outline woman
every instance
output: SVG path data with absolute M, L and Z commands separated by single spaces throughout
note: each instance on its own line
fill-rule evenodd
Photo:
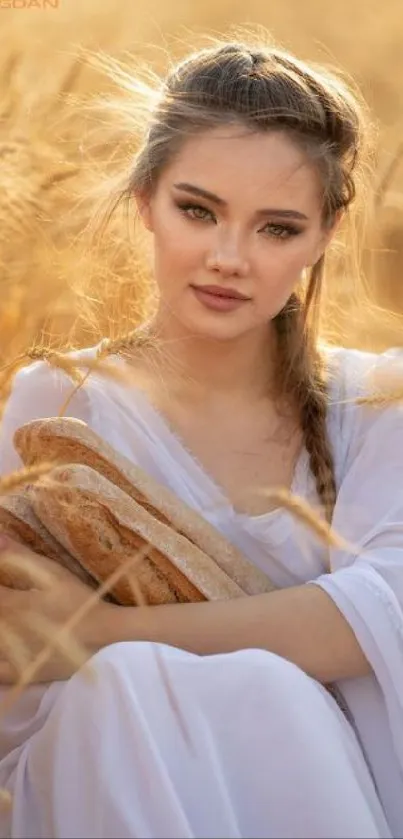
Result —
M 0 784 L 12 793 L 12 807 L 2 813 L 2 836 L 25 837 L 401 836 L 403 831 L 403 565 L 403 422 L 400 408 L 373 409 L 353 402 L 367 387 L 368 373 L 388 366 L 389 357 L 344 350 L 320 351 L 316 326 L 326 250 L 353 199 L 364 125 L 358 102 L 340 81 L 271 48 L 224 42 L 183 60 L 168 76 L 124 194 L 135 199 L 142 220 L 154 241 L 154 274 L 159 293 L 157 312 L 131 340 L 109 345 L 110 354 L 132 370 L 136 382 L 130 387 L 92 375 L 68 402 L 67 414 L 84 419 L 98 433 L 197 509 L 273 578 L 277 592 L 233 601 L 123 609 L 102 601 L 78 631 L 78 639 L 92 650 L 93 680 L 68 672 L 56 656 L 2 720 Z M 20 465 L 11 441 L 14 429 L 32 417 L 56 415 L 71 392 L 70 379 L 41 360 L 18 373 L 5 413 L 1 442 L 1 473 Z M 21 622 L 28 609 L 63 624 L 88 594 L 84 585 L 61 570 L 53 592 L 0 590 L 1 614 Z M 287 513 L 273 508 L 262 490 L 271 485 L 288 487 L 314 504 L 358 550 L 327 550 L 304 532 Z M 158 667 L 157 649 L 162 658 L 190 744 L 183 735 Z M 3 656 L 1 675 L 4 691 L 14 675 Z M 96 354 L 98 347 L 79 351 L 80 364 Z M 137 337 L 146 335 L 148 350 L 137 351 Z M 340 702 L 324 686 L 335 685 Z

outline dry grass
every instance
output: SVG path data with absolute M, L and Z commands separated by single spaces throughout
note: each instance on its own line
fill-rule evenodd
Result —
M 61 2 L 59 9 L 46 13 L 0 9 L 3 48 L 0 52 L 0 257 L 2 297 L 0 367 L 38 343 L 52 350 L 91 343 L 103 335 L 117 336 L 140 319 L 147 304 L 147 265 L 123 216 L 119 216 L 102 240 L 89 251 L 91 218 L 99 196 L 136 149 L 130 126 L 130 105 L 126 95 L 120 122 L 111 106 L 102 113 L 85 105 L 105 93 L 114 100 L 119 91 L 97 70 L 85 49 L 101 48 L 130 64 L 130 55 L 151 58 L 157 71 L 166 67 L 166 47 L 181 55 L 203 27 L 227 29 L 229 22 L 243 22 L 244 9 L 222 1 L 218 9 L 171 4 L 168 17 L 157 2 L 153 7 L 128 4 L 116 13 L 112 0 L 105 0 L 102 13 L 93 0 L 85 4 Z M 327 10 L 326 21 L 317 0 L 307 0 L 302 4 L 293 0 L 286 7 L 267 9 L 265 4 L 254 1 L 248 9 L 248 20 L 273 27 L 274 35 L 310 58 L 338 62 L 359 81 L 380 123 L 375 225 L 368 235 L 365 259 L 368 280 L 379 303 L 403 312 L 403 298 L 400 279 L 403 267 L 403 177 L 401 131 L 403 112 L 401 105 L 403 66 L 397 36 L 400 5 L 391 0 L 380 21 L 375 3 L 342 2 Z M 401 320 L 389 323 L 387 331 L 354 308 L 349 276 L 333 282 L 341 308 L 334 317 L 335 332 L 342 332 L 346 342 L 377 346 L 401 343 Z M 343 12 L 360 20 L 360 46 L 345 39 Z
M 140 320 L 147 308 L 147 266 L 122 216 L 118 216 L 101 241 L 91 248 L 91 220 L 95 203 L 107 178 L 113 180 L 119 168 L 135 150 L 128 119 L 116 124 L 113 108 L 97 121 L 97 111 L 82 106 L 101 90 L 116 95 L 108 80 L 100 76 L 86 57 L 85 48 L 102 49 L 119 59 L 129 57 L 127 53 L 150 55 L 157 70 L 166 65 L 166 38 L 170 36 L 169 48 L 180 55 L 194 39 L 193 30 L 227 30 L 229 23 L 244 23 L 244 5 L 222 0 L 220 4 L 162 4 L 157 0 L 143 4 L 120 4 L 118 15 L 113 1 L 78 3 L 61 1 L 59 9 L 48 13 L 0 10 L 0 273 L 1 295 L 0 326 L 0 414 L 10 391 L 15 373 L 27 361 L 46 356 L 48 363 L 66 371 L 77 388 L 95 369 L 101 376 L 128 377 L 102 358 L 82 369 L 63 356 L 63 350 L 126 333 Z M 291 0 L 286 4 L 269 4 L 253 0 L 248 5 L 248 20 L 272 27 L 274 36 L 306 57 L 342 64 L 359 81 L 380 123 L 375 222 L 368 234 L 365 256 L 366 276 L 377 303 L 403 314 L 403 147 L 401 142 L 403 59 L 400 41 L 401 0 L 390 0 L 379 17 L 379 5 L 372 0 L 343 0 L 324 9 L 320 0 Z M 63 628 L 37 622 L 30 628 L 45 641 L 39 654 L 27 663 L 27 652 L 16 628 L 0 626 L 2 636 L 18 677 L 0 710 L 3 714 L 57 649 L 79 667 L 89 656 L 74 640 L 74 629 L 116 580 L 110 579 Z M 368 317 L 360 320 L 352 302 L 350 277 L 338 274 L 333 281 L 339 305 L 337 327 L 346 343 L 376 348 L 403 344 L 401 318 L 389 321 L 387 327 Z M 329 545 L 346 546 L 301 500 L 279 492 L 276 499 Z M 51 468 L 47 465 L 1 478 L 0 493 L 10 491 L 28 480 L 32 482 Z M 134 571 L 138 557 L 130 557 L 118 574 L 129 574 L 139 604 L 143 602 Z M 161 660 L 161 670 L 173 707 L 177 710 L 173 687 L 165 676 Z M 392 398 L 403 399 L 403 387 L 395 386 Z M 384 391 L 372 397 L 375 404 L 384 404 Z M 0 804 L 9 804 L 9 794 L 0 790 Z M 348 34 L 360 31 L 360 41 Z

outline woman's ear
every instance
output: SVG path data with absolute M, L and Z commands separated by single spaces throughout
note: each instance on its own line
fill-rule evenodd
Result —
M 138 212 L 143 223 L 146 228 L 149 232 L 154 232 L 153 226 L 152 209 L 151 200 L 150 196 L 144 194 L 136 193 L 135 192 L 134 196 Z

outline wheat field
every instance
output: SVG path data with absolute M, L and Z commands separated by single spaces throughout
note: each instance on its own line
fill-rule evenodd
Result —
M 55 7 L 42 8 L 31 0 L 14 0 L 0 5 L 0 169 L 1 363 L 9 362 L 28 347 L 39 344 L 55 348 L 90 342 L 101 335 L 125 332 L 143 312 L 147 271 L 138 241 L 134 242 L 127 219 L 117 219 L 96 247 L 89 245 L 88 228 L 98 200 L 118 166 L 127 167 L 136 145 L 125 121 L 86 108 L 98 96 L 121 94 L 87 55 L 101 52 L 127 64 L 142 57 L 159 73 L 166 68 L 168 57 L 181 56 L 205 34 L 220 34 L 235 24 L 268 27 L 276 41 L 304 57 L 338 66 L 360 86 L 377 123 L 375 183 L 378 189 L 376 213 L 366 240 L 363 269 L 377 303 L 403 313 L 401 271 L 403 264 L 403 172 L 401 130 L 403 123 L 403 59 L 399 37 L 400 0 L 389 0 L 380 16 L 376 0 L 350 0 L 324 6 L 320 0 L 290 0 L 286 3 L 251 1 L 246 6 L 236 0 L 191 4 L 178 0 L 166 5 L 157 0 L 139 3 L 59 0 Z M 401 323 L 398 317 L 385 328 L 365 317 L 356 322 L 353 335 L 343 333 L 345 342 L 380 347 L 400 344 Z M 352 323 L 350 278 L 342 274 L 337 277 L 337 293 L 341 306 L 340 321 L 347 325 Z

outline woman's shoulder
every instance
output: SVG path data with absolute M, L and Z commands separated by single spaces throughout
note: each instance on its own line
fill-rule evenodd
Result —
M 9 397 L 9 402 L 37 400 L 42 399 L 54 401 L 65 396 L 69 390 L 73 389 L 76 385 L 75 374 L 78 370 L 85 374 L 85 366 L 87 361 L 95 361 L 101 344 L 93 345 L 56 354 L 54 360 L 45 353 L 43 358 L 31 361 L 20 368 L 14 377 Z M 85 381 L 82 388 L 83 398 L 89 398 Z
M 391 348 L 382 352 L 375 352 L 343 347 L 326 347 L 323 352 L 328 363 L 330 392 L 332 397 L 348 399 L 373 393 L 375 389 L 382 385 L 382 376 L 386 380 L 389 374 L 403 377 L 403 348 Z
M 0 426 L 0 474 L 4 474 L 22 465 L 14 449 L 13 438 L 16 429 L 29 421 L 62 415 L 77 418 L 92 425 L 94 411 L 94 398 L 92 392 L 91 376 L 78 387 L 74 375 L 75 364 L 85 376 L 87 361 L 96 359 L 100 344 L 64 353 L 60 364 L 45 358 L 36 360 L 20 368 L 14 377 L 4 409 Z
M 78 349 L 57 353 L 61 359 L 65 359 L 67 363 L 64 367 L 62 360 L 60 366 L 55 358 L 54 363 L 51 359 L 51 353 L 45 351 L 43 357 L 35 360 L 28 361 L 28 363 L 19 369 L 14 379 L 14 384 L 22 383 L 25 384 L 38 381 L 40 379 L 52 381 L 58 379 L 62 380 L 68 378 L 69 363 L 71 362 L 73 368 L 75 363 L 79 366 L 85 366 L 85 362 L 96 358 L 102 343 L 98 343 L 93 345 Z
M 346 413 L 357 420 L 361 417 L 369 418 L 379 416 L 379 411 L 370 413 L 358 410 L 364 399 L 378 397 L 372 403 L 374 407 L 387 409 L 391 407 L 400 412 L 399 399 L 386 399 L 390 395 L 397 396 L 400 391 L 403 401 L 403 348 L 391 348 L 379 353 L 341 347 L 325 348 L 325 354 L 328 366 L 328 391 L 330 408 L 348 409 Z M 385 396 L 385 400 L 380 399 L 381 393 Z
M 373 443 L 374 438 L 380 441 L 392 440 L 403 449 L 403 349 L 393 348 L 378 353 L 341 347 L 333 347 L 325 349 L 329 372 L 329 388 L 328 429 L 335 457 L 337 471 L 342 474 L 351 462 Z M 395 398 L 400 390 L 402 401 Z
M 45 358 L 33 361 L 20 368 L 14 377 L 4 409 L 0 429 L 0 449 L 4 452 L 16 428 L 24 423 L 34 419 L 39 419 L 58 415 L 62 413 L 87 421 L 91 412 L 89 393 L 85 386 L 77 388 L 74 378 L 69 371 L 69 362 L 82 366 L 85 373 L 85 362 L 89 359 L 95 359 L 97 354 L 97 345 L 63 354 L 67 363 L 60 365 L 53 363 Z

